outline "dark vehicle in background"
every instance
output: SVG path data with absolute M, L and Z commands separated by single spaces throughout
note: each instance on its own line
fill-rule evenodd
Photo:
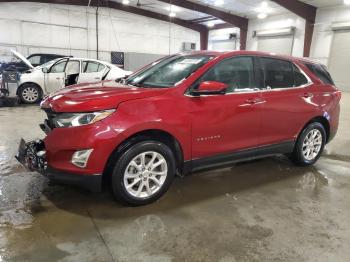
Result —
M 44 54 L 36 53 L 38 54 L 33 54 L 29 55 L 26 59 L 35 67 L 55 59 L 58 58 L 66 57 L 66 55 L 50 54 Z M 5 70 L 15 71 L 24 72 L 30 69 L 30 67 L 25 63 L 21 60 L 20 60 L 16 62 L 0 63 L 0 74 Z

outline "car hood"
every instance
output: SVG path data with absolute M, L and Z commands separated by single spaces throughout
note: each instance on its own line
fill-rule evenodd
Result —
M 44 109 L 50 109 L 56 112 L 88 112 L 104 110 L 116 108 L 120 103 L 125 101 L 157 96 L 165 93 L 168 89 L 160 88 L 141 88 L 129 86 L 117 83 L 114 81 L 101 81 L 103 82 L 80 84 L 65 88 L 48 96 L 42 101 L 41 106 Z
M 30 61 L 26 59 L 23 55 L 18 52 L 14 50 L 11 50 L 11 51 L 14 55 L 25 63 L 28 67 L 33 68 L 35 67 L 29 62 Z

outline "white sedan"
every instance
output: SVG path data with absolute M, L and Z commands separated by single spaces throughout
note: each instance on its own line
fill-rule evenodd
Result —
M 80 83 L 91 82 L 96 82 L 104 80 L 114 80 L 125 77 L 131 74 L 132 72 L 124 70 L 112 64 L 97 60 L 81 58 L 73 58 L 69 57 L 56 59 L 40 66 L 34 68 L 22 55 L 21 59 L 32 68 L 32 69 L 20 76 L 19 84 L 16 93 L 23 103 L 29 104 L 38 102 L 44 96 L 67 86 Z

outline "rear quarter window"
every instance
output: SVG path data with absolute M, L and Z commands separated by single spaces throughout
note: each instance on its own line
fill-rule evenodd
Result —
M 330 74 L 327 70 L 325 66 L 318 64 L 305 63 L 304 65 L 313 73 L 325 84 L 334 85 L 334 82 Z

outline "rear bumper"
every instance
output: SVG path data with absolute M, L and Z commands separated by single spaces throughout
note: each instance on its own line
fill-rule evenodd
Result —
M 93 192 L 102 192 L 102 174 L 84 174 L 62 171 L 51 167 L 47 165 L 46 156 L 45 144 L 42 140 L 32 141 L 27 143 L 22 139 L 20 144 L 16 158 L 25 168 L 31 171 L 35 171 L 40 173 L 49 178 L 53 182 L 61 184 L 65 184 L 74 185 L 87 189 Z

